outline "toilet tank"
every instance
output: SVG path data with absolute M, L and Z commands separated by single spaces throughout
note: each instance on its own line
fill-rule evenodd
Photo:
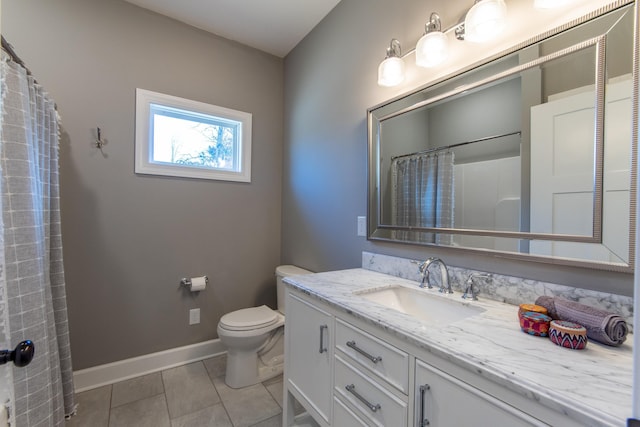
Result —
M 285 285 L 283 282 L 284 277 L 300 275 L 305 274 L 312 274 L 312 272 L 296 266 L 290 265 L 284 265 L 276 267 L 277 289 L 277 309 L 281 314 L 285 314 Z

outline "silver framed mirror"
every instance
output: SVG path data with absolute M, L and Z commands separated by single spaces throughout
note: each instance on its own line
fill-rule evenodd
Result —
M 637 112 L 636 4 L 630 1 L 620 1 L 553 31 L 542 34 L 484 63 L 438 81 L 368 110 L 368 239 L 452 247 L 536 261 L 618 271 L 632 271 L 634 255 Z

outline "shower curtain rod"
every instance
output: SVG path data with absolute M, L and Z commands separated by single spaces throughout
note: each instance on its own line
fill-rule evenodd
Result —
M 17 54 L 10 43 L 6 40 L 4 36 L 1 36 L 1 45 L 2 49 L 7 53 L 12 61 L 24 68 L 28 76 L 34 76 L 30 70 L 22 60 Z M 58 112 L 57 104 L 54 104 L 54 109 Z M 34 84 L 38 84 L 37 79 L 36 81 L 34 77 Z
M 31 71 L 28 69 L 24 63 L 16 53 L 10 43 L 8 43 L 4 36 L 1 36 L 1 41 L 2 49 L 10 56 L 12 61 L 16 63 L 26 69 L 28 75 L 32 75 Z
M 445 150 L 462 146 L 474 143 L 481 142 L 504 137 L 516 135 L 520 135 L 522 131 L 516 131 L 508 133 L 486 137 L 464 142 L 454 144 L 446 146 L 433 148 L 425 150 L 407 154 L 395 156 L 391 158 L 392 161 L 400 158 L 412 156 L 422 154 L 427 154 L 432 152 Z

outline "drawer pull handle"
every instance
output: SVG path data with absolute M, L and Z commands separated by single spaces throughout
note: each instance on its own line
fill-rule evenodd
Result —
M 381 405 L 379 404 L 372 404 L 357 392 L 355 391 L 355 387 L 356 388 L 354 384 L 350 384 L 345 386 L 346 390 L 353 394 L 354 396 L 369 408 L 372 412 L 376 412 L 381 409 Z
M 326 329 L 328 329 L 328 325 L 320 325 L 320 336 L 319 353 L 323 353 L 327 351 L 327 349 L 324 345 L 324 341 L 323 339 L 324 333 L 322 332 Z
M 356 342 L 352 340 L 347 342 L 346 345 L 364 356 L 370 360 L 374 363 L 377 363 L 383 360 L 381 356 L 373 356 L 367 352 L 357 347 Z
M 426 418 L 425 407 L 426 391 L 430 390 L 430 384 L 426 384 L 419 387 L 420 395 L 420 422 L 419 427 L 425 427 L 430 425 L 430 421 Z

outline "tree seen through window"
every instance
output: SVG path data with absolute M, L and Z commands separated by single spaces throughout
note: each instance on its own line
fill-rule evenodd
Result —
M 231 126 L 225 126 L 221 124 L 212 124 L 158 114 L 154 114 L 153 121 L 154 136 L 153 157 L 154 162 L 168 163 L 189 166 L 219 169 L 234 169 L 235 128 Z

